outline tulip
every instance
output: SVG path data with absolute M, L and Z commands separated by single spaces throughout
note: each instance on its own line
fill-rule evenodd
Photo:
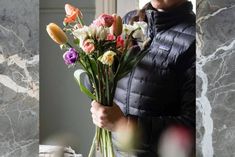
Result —
M 78 57 L 78 54 L 74 48 L 70 48 L 69 50 L 64 53 L 63 58 L 65 62 L 65 64 L 70 65 L 68 64 L 73 64 L 77 61 Z
M 104 27 L 100 26 L 101 27 L 98 27 L 96 31 L 97 31 L 96 34 L 96 39 L 99 40 L 105 40 L 106 39 L 108 34 L 108 30 Z
M 52 39 L 53 40 L 57 43 L 61 45 L 64 44 L 66 44 L 68 40 L 68 38 L 61 28 L 57 25 L 54 23 L 49 23 L 51 24 L 47 25 L 46 29 L 49 35 Z
M 113 24 L 110 29 L 111 33 L 116 36 L 118 36 L 122 34 L 122 28 L 123 26 L 121 17 L 116 15 L 117 14 L 113 14 L 113 18 L 114 20 Z
M 111 66 L 112 65 L 114 60 L 114 55 L 115 57 L 116 53 L 112 51 L 108 51 L 103 54 L 103 55 L 98 58 L 98 60 L 104 64 Z
M 94 37 L 95 31 L 95 29 L 91 27 L 85 26 L 84 27 L 76 29 L 72 32 L 75 38 L 79 39 L 80 41 L 80 47 L 82 47 L 82 45 L 85 39 L 89 38 Z
M 67 23 L 71 23 L 76 21 L 78 17 L 80 20 L 83 16 L 80 10 L 77 8 L 69 4 L 65 4 L 66 19 L 65 17 L 64 22 Z

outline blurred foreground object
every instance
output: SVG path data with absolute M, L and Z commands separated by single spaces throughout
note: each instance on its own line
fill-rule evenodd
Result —
M 160 144 L 159 147 L 159 153 L 161 157 L 192 157 L 193 149 L 193 144 L 194 142 L 192 134 L 187 128 L 180 126 L 175 126 L 173 127 L 172 127 L 165 132 L 161 138 Z
M 39 157 L 82 157 L 82 155 L 80 154 L 76 154 L 74 150 L 69 147 L 54 146 L 48 145 L 40 145 L 39 148 Z

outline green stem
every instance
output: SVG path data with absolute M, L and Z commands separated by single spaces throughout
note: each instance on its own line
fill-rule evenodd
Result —
M 113 105 L 111 103 L 113 102 L 110 102 L 110 93 L 109 80 L 109 67 L 107 66 L 105 66 L 105 72 L 106 70 L 105 75 L 105 80 L 106 88 L 106 92 L 107 96 L 106 94 L 107 98 L 107 105 L 109 106 Z
M 97 70 L 98 80 L 98 99 L 99 103 L 102 103 L 102 95 L 101 91 L 102 89 L 101 84 L 101 80 L 100 69 L 100 65 L 98 62 L 97 66 Z
M 84 23 L 82 19 L 78 16 L 78 18 L 77 18 L 79 23 L 83 26 L 84 26 Z
M 93 139 L 91 147 L 89 153 L 88 157 L 92 157 L 94 153 L 96 141 L 98 134 L 97 135 L 97 131 L 96 129 L 96 133 Z
M 73 46 L 69 43 L 68 42 L 65 44 L 71 48 L 73 48 Z
M 92 65 L 89 57 L 87 57 L 88 62 L 91 69 L 92 74 L 91 74 L 94 84 L 95 88 L 94 91 L 95 89 L 96 98 L 98 98 L 99 97 L 97 89 L 98 89 L 97 85 L 98 83 L 97 82 L 96 75 L 93 69 L 92 70 Z

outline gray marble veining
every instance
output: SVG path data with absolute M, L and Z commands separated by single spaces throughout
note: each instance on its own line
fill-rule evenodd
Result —
M 39 116 L 39 74 L 39 43 L 39 0 L 1 0 L 0 3 L 0 157 L 34 157 L 38 156 L 38 146 L 39 122 L 38 124 Z
M 221 0 L 198 0 L 197 3 L 197 74 L 197 157 L 235 157 L 235 76 L 235 27 L 234 23 L 235 15 L 235 1 L 229 0 L 219 1 Z

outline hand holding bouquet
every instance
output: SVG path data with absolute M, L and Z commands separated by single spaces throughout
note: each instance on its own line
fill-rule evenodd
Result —
M 70 67 L 74 67 L 80 64 L 82 68 L 75 71 L 74 75 L 80 87 L 81 91 L 104 106 L 110 106 L 113 104 L 113 100 L 117 83 L 120 79 L 129 73 L 141 60 L 148 51 L 147 47 L 147 43 L 149 43 L 149 39 L 146 39 L 144 34 L 146 30 L 147 24 L 144 22 L 136 22 L 132 25 L 123 25 L 120 16 L 113 14 L 115 15 L 102 14 L 88 26 L 84 25 L 82 12 L 73 6 L 66 4 L 65 7 L 66 16 L 64 20 L 64 26 L 63 30 L 58 26 L 56 24 L 52 23 L 47 26 L 47 32 L 54 41 L 59 44 L 62 50 L 65 51 L 63 57 L 65 64 Z M 111 132 L 107 130 L 97 127 L 96 132 L 89 156 L 90 157 L 94 154 L 95 147 L 100 150 L 104 157 L 114 157 L 114 154 L 112 145 Z M 83 85 L 81 77 L 83 73 L 87 74 L 91 85 L 93 89 L 88 89 Z M 66 33 L 73 37 L 73 41 L 69 41 Z

